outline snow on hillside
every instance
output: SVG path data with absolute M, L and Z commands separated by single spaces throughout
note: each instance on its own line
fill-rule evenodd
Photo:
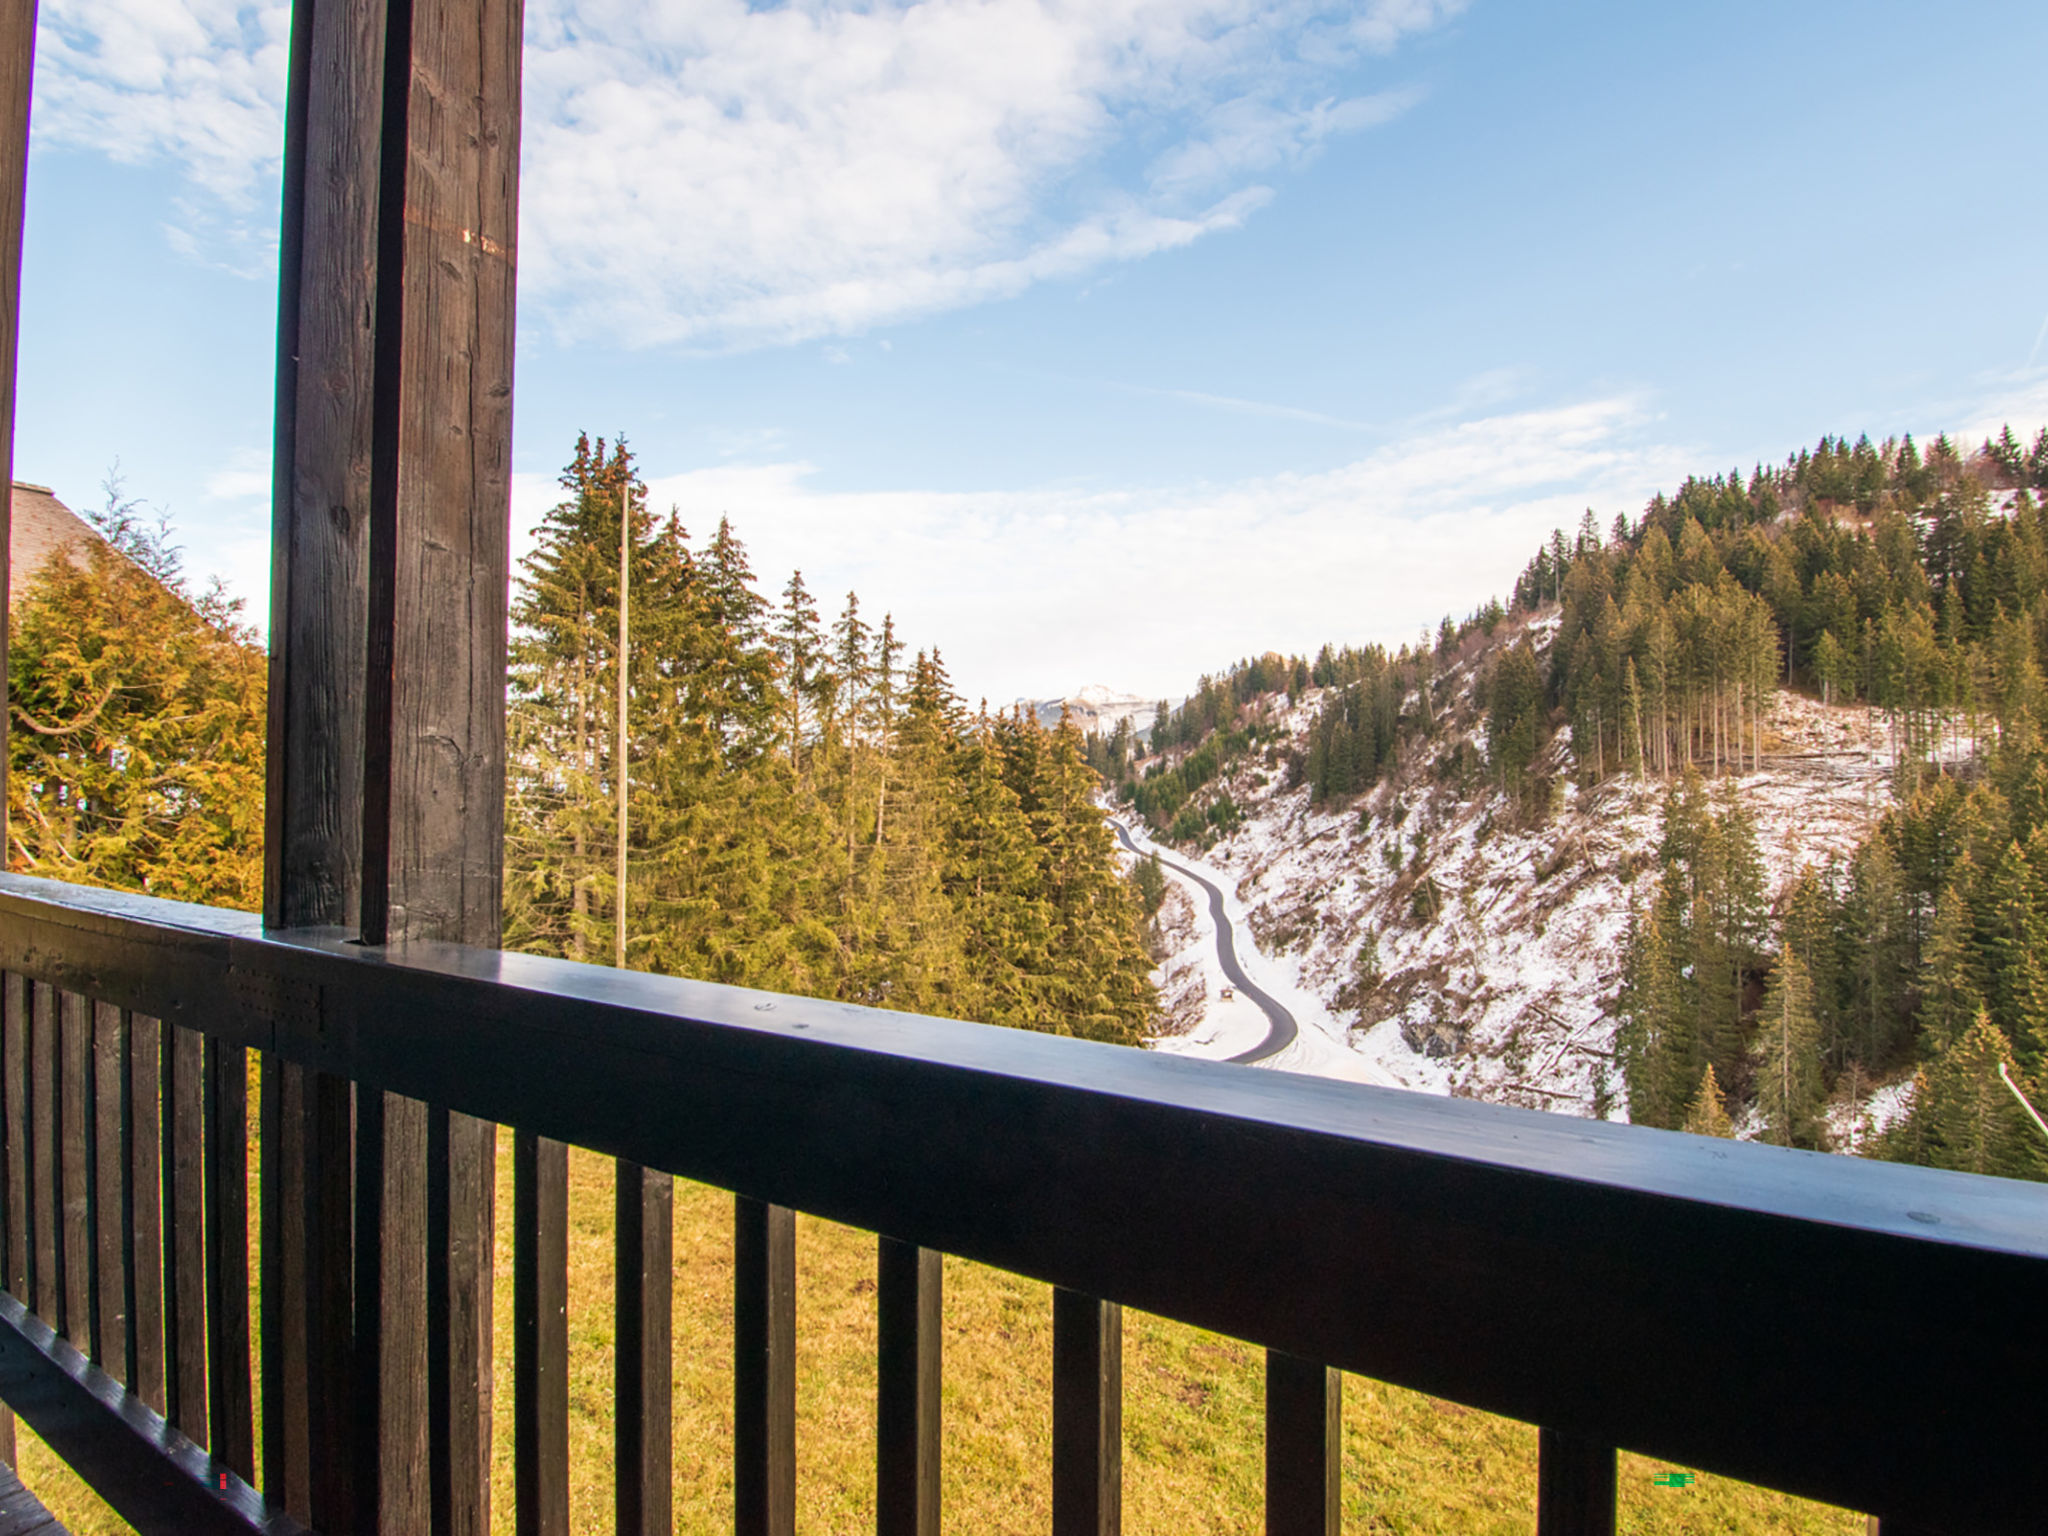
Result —
M 1482 785 L 1466 796 L 1436 772 L 1461 739 L 1480 743 L 1484 720 L 1470 706 L 1471 683 L 1491 648 L 1460 663 L 1449 729 L 1412 750 L 1390 779 L 1350 804 L 1312 808 L 1307 787 L 1286 789 L 1283 750 L 1236 762 L 1222 783 L 1245 815 L 1243 825 L 1200 855 L 1258 944 L 1254 958 L 1240 928 L 1240 957 L 1263 964 L 1262 984 L 1296 1008 L 1305 1047 L 1289 1067 L 1585 1115 L 1604 1097 L 1619 1118 L 1623 1096 L 1613 1064 L 1614 1016 L 1627 918 L 1654 863 L 1664 786 L 1617 778 L 1585 791 L 1570 782 L 1569 732 L 1558 733 L 1545 764 L 1564 786 L 1557 813 L 1535 826 L 1522 825 L 1506 797 Z M 1754 815 L 1773 891 L 1802 865 L 1848 855 L 1887 806 L 1893 757 L 1882 726 L 1861 707 L 1834 707 L 1782 692 L 1767 716 L 1762 767 L 1735 780 Z M 1280 694 L 1266 701 L 1270 716 L 1303 750 L 1321 698 L 1313 691 L 1290 709 Z M 1224 1056 L 1237 1030 L 1220 1019 L 1158 1046 Z M 1199 940 L 1184 938 L 1180 958 L 1198 952 Z

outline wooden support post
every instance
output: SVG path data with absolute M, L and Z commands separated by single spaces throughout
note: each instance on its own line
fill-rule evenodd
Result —
M 615 1214 L 615 1528 L 620 1536 L 667 1536 L 672 1530 L 672 1412 L 673 1176 L 623 1160 L 616 1163 Z
M 735 1430 L 735 1530 L 738 1536 L 793 1536 L 795 1525 L 795 1212 L 740 1195 L 735 1202 L 734 1341 Z
M 940 1487 L 943 1285 L 943 1254 L 883 1236 L 878 1241 L 877 1520 L 877 1536 L 937 1536 L 940 1528 Z
M 287 92 L 277 374 L 265 920 L 272 926 L 357 926 L 370 943 L 431 939 L 495 947 L 500 936 L 504 665 L 521 7 L 517 0 L 296 0 Z M 381 1507 L 347 1524 L 409 1530 L 428 1502 L 438 1529 L 478 1536 L 489 1530 L 490 1366 L 494 1127 L 395 1102 L 367 1109 L 390 1140 L 375 1150 L 386 1185 L 362 1200 L 378 1212 L 376 1276 L 349 1253 L 349 1181 L 333 1179 L 335 1088 L 306 1086 L 299 1124 L 273 1123 L 303 1162 L 279 1177 L 309 1192 L 308 1221 L 296 1222 L 281 1199 L 265 1201 L 265 1314 L 279 1317 L 278 1406 L 303 1422 L 270 1425 L 288 1502 L 304 1496 L 324 1527 L 369 1487 L 337 1469 L 380 1467 Z M 365 1421 L 347 1413 L 330 1345 L 352 1336 L 377 1356 L 348 1373 L 380 1411 Z M 380 1313 L 350 1315 L 348 1283 L 327 1284 L 335 1272 L 366 1282 Z
M 1616 1514 L 1617 1453 L 1614 1447 L 1585 1437 L 1544 1428 L 1539 1431 L 1539 1481 L 1538 1536 L 1613 1536 Z
M 34 0 L 0 0 L 0 603 L 10 588 L 11 497 L 20 300 L 20 280 L 37 7 Z M 27 1123 L 16 1118 L 16 1067 L 26 1067 L 25 1052 L 19 1059 L 10 1051 L 6 1059 L 8 1135 L 4 1193 L 8 1200 L 4 1268 L 7 1285 L 24 1302 L 31 1300 L 25 1277 L 26 1168 L 18 1169 L 16 1154 L 27 1147 L 14 1139 L 15 1128 Z M 0 621 L 0 859 L 8 846 L 6 822 L 9 708 L 5 706 L 8 666 L 6 624 Z M 12 1411 L 0 1404 L 0 1463 L 14 1465 L 14 1423 Z M 18 978 L 7 977 L 9 1027 L 11 1031 Z
M 0 0 L 0 603 L 10 589 L 11 498 L 20 306 L 20 283 L 37 11 L 35 0 Z M 5 624 L 0 622 L 0 850 L 6 847 L 6 823 L 9 708 L 4 707 L 8 669 Z
M 1266 1529 L 1269 1536 L 1335 1536 L 1341 1526 L 1341 1372 L 1269 1349 L 1266 1380 Z
M 1052 1523 L 1054 1536 L 1116 1536 L 1121 1524 L 1121 1311 L 1118 1305 L 1059 1288 L 1054 1289 Z

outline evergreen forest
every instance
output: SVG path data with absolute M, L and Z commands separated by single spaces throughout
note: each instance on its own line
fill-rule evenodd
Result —
M 1829 437 L 1778 466 L 1693 479 L 1603 531 L 1592 513 L 1536 551 L 1510 595 L 1397 650 L 1325 646 L 1314 658 L 1266 656 L 1207 679 L 1155 734 L 1160 752 L 1091 742 L 1096 763 L 1159 833 L 1184 844 L 1207 841 L 1242 813 L 1210 783 L 1273 731 L 1260 699 L 1325 689 L 1304 743 L 1286 753 L 1287 774 L 1319 805 L 1339 804 L 1378 785 L 1414 744 L 1439 735 L 1452 702 L 1445 681 L 1454 661 L 1477 658 L 1483 747 L 1462 741 L 1435 761 L 1469 791 L 1497 790 L 1531 821 L 1554 808 L 1559 771 L 1590 784 L 1621 774 L 1665 784 L 1662 836 L 1631 927 L 1615 1045 L 1635 1122 L 1725 1134 L 1744 1113 L 1766 1140 L 1825 1148 L 1824 1106 L 1911 1075 L 1911 1112 L 1862 1148 L 1877 1155 L 2007 1176 L 2048 1178 L 2048 1143 L 2023 1100 L 2048 1101 L 2048 429 L 2024 445 L 2009 429 L 1979 447 Z M 1783 890 L 1768 890 L 1738 775 L 1759 764 L 1770 697 L 1786 686 L 1879 717 L 1897 760 L 1894 803 L 1852 858 L 1805 870 Z
M 565 498 L 547 516 L 516 583 L 508 717 L 507 946 L 604 962 L 620 950 L 636 969 L 1125 1043 L 1141 1040 L 1155 1010 L 1136 890 L 1120 873 L 1080 731 L 1067 722 L 1048 730 L 1026 712 L 966 708 L 935 649 L 908 654 L 889 616 L 872 623 L 852 592 L 829 619 L 796 572 L 773 602 L 762 594 L 729 521 L 694 545 L 674 514 L 654 515 L 626 446 L 584 439 L 562 477 Z M 617 717 L 622 526 L 627 576 L 626 729 Z M 622 898 L 616 879 L 620 784 L 626 786 L 626 883 Z
M 773 602 L 762 593 L 729 521 L 695 544 L 674 515 L 655 516 L 626 446 L 584 438 L 514 584 L 508 708 L 505 909 L 507 947 L 604 963 L 639 969 L 1131 1044 L 1143 1039 L 1155 1011 L 1138 888 L 1121 875 L 1079 730 L 964 705 L 936 649 L 908 654 L 889 617 L 871 623 L 852 593 L 829 621 L 796 573 Z M 113 487 L 91 520 L 105 540 L 49 562 L 13 613 L 8 866 L 18 871 L 249 910 L 261 905 L 267 660 L 254 635 L 218 589 L 192 590 L 168 533 Z M 624 730 L 619 716 L 621 542 L 627 574 Z M 626 791 L 625 887 L 617 883 L 620 787 Z

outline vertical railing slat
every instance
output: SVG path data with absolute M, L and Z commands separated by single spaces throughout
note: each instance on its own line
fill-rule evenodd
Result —
M 197 1445 L 208 1446 L 205 1308 L 205 1096 L 202 1035 L 192 1030 L 168 1024 L 164 1051 L 163 1124 L 165 1187 L 165 1305 L 168 1419 Z
M 58 1331 L 81 1352 L 91 1352 L 92 1314 L 91 1268 L 92 1258 L 91 1193 L 87 1158 L 89 1145 L 88 1072 L 90 1057 L 90 1009 L 86 998 L 68 991 L 57 994 L 60 1065 L 60 1100 L 57 1113 L 60 1168 L 61 1234 L 59 1266 L 62 1277 L 61 1314 Z
M 310 1522 L 309 1440 L 312 1409 L 308 1395 L 306 1244 L 308 1240 L 307 1117 L 306 1072 L 298 1065 L 266 1051 L 260 1062 L 260 1160 L 259 1218 L 264 1479 L 268 1496 L 296 1520 Z
M 621 1159 L 615 1166 L 615 1528 L 620 1536 L 664 1536 L 673 1530 L 671 1441 L 673 1178 Z
M 107 1003 L 93 1004 L 94 1042 L 94 1127 L 93 1152 L 96 1262 L 94 1268 L 96 1362 L 119 1381 L 128 1382 L 129 1288 L 127 1273 L 127 1229 L 131 1216 L 127 1194 L 128 1137 L 127 1056 L 128 1019 L 123 1011 Z
M 1538 1536 L 1613 1536 L 1616 1522 L 1617 1453 L 1614 1446 L 1575 1434 L 1544 1428 L 1539 1431 Z
M 795 1522 L 795 1223 L 793 1210 L 742 1196 L 735 1203 L 734 1327 L 735 1331 L 735 1529 L 739 1536 L 792 1536 Z
M 25 1167 L 26 1139 L 23 1081 L 26 1067 L 25 998 L 21 977 L 13 973 L 0 974 L 0 1197 L 6 1204 L 0 1215 L 0 1287 L 19 1298 L 27 1295 L 21 1277 L 25 1261 L 27 1225 Z M 0 1404 L 0 1464 L 13 1469 L 17 1460 L 13 1410 Z M 0 555 L 0 569 L 4 569 L 4 555 Z
M 1121 1310 L 1118 1305 L 1057 1287 L 1054 1292 L 1052 1522 L 1054 1536 L 1116 1536 L 1121 1523 Z
M 27 1114 L 26 1075 L 28 1063 L 27 1000 L 25 979 L 12 971 L 0 976 L 0 1161 L 0 1193 L 5 1199 L 4 1217 L 0 1217 L 0 1287 L 24 1301 L 29 1295 L 26 1279 L 28 1248 Z M 0 1406 L 0 1463 L 12 1469 L 17 1461 L 13 1410 Z M 0 556 L 0 569 L 4 569 L 4 556 Z
M 1268 1351 L 1266 1385 L 1266 1530 L 1269 1536 L 1336 1536 L 1341 1524 L 1341 1372 L 1277 1351 Z
M 492 1251 L 495 1222 L 496 1125 L 438 1107 L 429 1110 L 427 1171 L 427 1279 L 431 1529 L 442 1536 L 488 1536 L 490 1525 L 490 1444 L 494 1389 L 492 1366 Z
M 7 1212 L 4 1287 L 25 1304 L 32 1304 L 32 1236 L 30 1132 L 31 1127 L 29 987 L 25 977 L 9 971 L 0 982 L 0 1052 L 4 1051 L 5 1080 L 4 1089 Z
M 515 1530 L 518 1536 L 567 1536 L 569 1525 L 567 1391 L 567 1147 L 562 1143 L 517 1130 L 514 1137 L 514 1299 Z
M 428 1106 L 421 1101 L 390 1093 L 382 1095 L 384 1153 L 381 1228 L 358 1226 L 358 1232 L 379 1231 L 375 1257 L 380 1267 L 380 1311 L 375 1320 L 380 1377 L 376 1448 L 379 1485 L 377 1530 L 410 1533 L 426 1530 L 429 1516 L 428 1369 L 426 1276 Z
M 60 1320 L 60 1247 L 58 1242 L 57 1067 L 58 1063 L 56 993 L 44 983 L 30 984 L 30 1150 L 28 1162 L 32 1229 L 29 1284 L 33 1294 L 24 1298 L 45 1322 L 57 1327 Z
M 151 1016 L 135 1015 L 130 1018 L 127 1048 L 129 1139 L 127 1251 L 130 1389 L 157 1413 L 167 1412 L 167 1387 L 163 1237 L 161 1092 L 164 1072 L 161 1024 Z
M 937 1536 L 940 1519 L 940 1402 L 942 1382 L 943 1255 L 884 1235 L 878 1239 L 877 1302 L 877 1536 Z
M 353 1091 L 348 1080 L 325 1073 L 309 1073 L 305 1086 L 308 1121 L 304 1132 L 308 1188 L 305 1268 L 308 1396 L 308 1483 L 313 1525 L 324 1532 L 353 1531 L 356 1521 L 354 1380 L 356 1369 L 353 1302 Z
M 245 1048 L 208 1037 L 203 1046 L 205 1075 L 204 1146 L 207 1211 L 205 1251 L 209 1416 L 214 1457 L 251 1483 L 255 1475 L 249 1296 L 247 1125 L 247 1057 Z

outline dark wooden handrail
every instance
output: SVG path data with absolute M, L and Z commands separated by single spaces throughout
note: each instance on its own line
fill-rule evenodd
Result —
M 2048 1188 L 1607 1124 L 507 953 L 426 944 L 388 952 L 317 933 L 268 934 L 249 916 L 18 877 L 0 877 L 0 969 L 328 1074 L 729 1189 L 769 1208 L 795 1208 L 1245 1339 L 1304 1362 L 1357 1372 L 1542 1425 L 1564 1444 L 1619 1447 L 1950 1532 L 2037 1528 L 2034 1476 L 2048 1375 Z

